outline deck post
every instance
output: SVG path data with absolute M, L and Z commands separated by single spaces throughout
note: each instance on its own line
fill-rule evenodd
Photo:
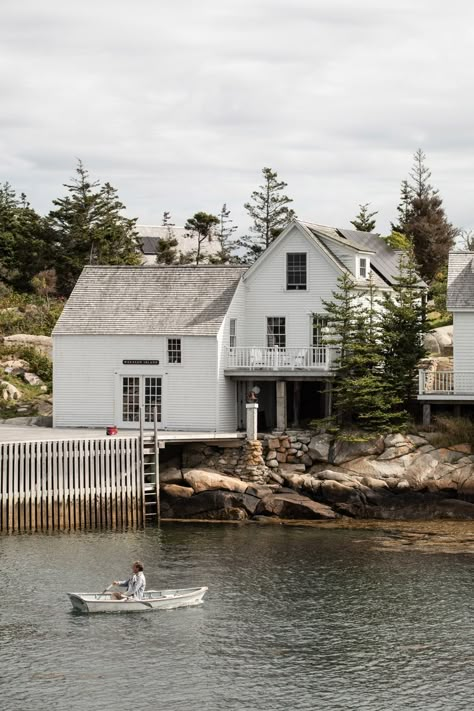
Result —
M 423 425 L 428 427 L 431 423 L 431 404 L 429 403 L 424 403 L 423 406 Z
M 324 417 L 327 418 L 331 417 L 332 413 L 332 401 L 333 389 L 332 382 L 326 381 L 325 385 L 324 394 Z
M 256 402 L 246 403 L 246 433 L 248 441 L 256 441 L 258 438 L 258 403 Z
M 287 426 L 287 420 L 286 385 L 286 381 L 276 381 L 276 426 L 278 431 L 282 432 L 286 430 Z

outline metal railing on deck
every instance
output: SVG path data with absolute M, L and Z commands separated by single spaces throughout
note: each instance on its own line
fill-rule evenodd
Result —
M 226 352 L 226 369 L 271 370 L 330 370 L 337 357 L 337 349 L 329 347 L 284 348 L 276 347 L 269 348 L 259 347 L 239 347 L 231 348 L 227 347 Z
M 441 371 L 419 370 L 419 395 L 426 395 L 435 394 L 444 395 L 474 395 L 474 371 Z

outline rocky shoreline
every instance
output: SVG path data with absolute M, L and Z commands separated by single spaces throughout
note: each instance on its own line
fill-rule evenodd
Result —
M 463 443 L 448 447 L 435 447 L 435 434 L 410 435 L 394 434 L 365 441 L 337 441 L 328 433 L 295 432 L 266 434 L 256 442 L 229 445 L 225 447 L 189 447 L 184 451 L 179 467 L 175 461 L 163 466 L 160 473 L 161 491 L 161 514 L 163 518 L 271 522 L 282 520 L 309 520 L 334 521 L 342 517 L 357 519 L 392 520 L 474 519 L 474 455 L 470 444 Z

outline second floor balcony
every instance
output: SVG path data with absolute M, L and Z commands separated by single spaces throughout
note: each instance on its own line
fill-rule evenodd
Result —
M 419 399 L 455 399 L 474 400 L 474 371 L 439 371 L 419 370 Z
M 278 372 L 299 371 L 306 371 L 327 372 L 333 370 L 338 352 L 338 348 L 321 346 L 321 347 L 286 348 L 278 347 L 244 347 L 226 348 L 225 359 L 225 371 L 243 372 L 250 371 L 274 371 Z

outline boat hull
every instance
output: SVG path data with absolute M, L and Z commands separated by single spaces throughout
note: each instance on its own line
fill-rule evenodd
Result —
M 204 595 L 208 590 L 207 586 L 197 588 L 191 588 L 167 590 L 150 590 L 146 592 L 142 601 L 130 600 L 116 600 L 111 593 L 67 593 L 75 611 L 84 613 L 119 612 L 148 612 L 159 610 L 168 610 L 202 604 Z

